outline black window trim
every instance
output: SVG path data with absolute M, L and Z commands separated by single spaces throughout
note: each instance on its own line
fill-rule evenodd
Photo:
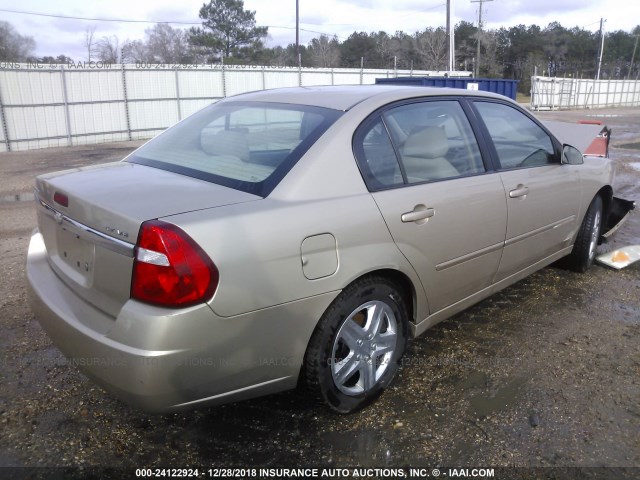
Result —
M 401 173 L 404 185 L 408 185 L 408 178 L 405 167 L 401 159 L 401 155 L 397 145 L 393 140 L 389 127 L 385 118 L 384 112 L 380 112 L 379 119 L 384 128 L 393 150 L 396 158 L 397 163 Z

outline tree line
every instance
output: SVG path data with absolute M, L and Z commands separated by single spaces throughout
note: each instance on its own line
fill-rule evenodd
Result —
M 283 66 L 405 69 L 442 71 L 448 68 L 448 41 L 444 27 L 429 27 L 417 32 L 355 32 L 345 39 L 323 34 L 298 47 L 293 43 L 286 46 L 267 47 L 268 27 L 256 25 L 255 11 L 245 10 L 243 0 L 211 0 L 198 11 L 203 26 L 186 29 L 174 28 L 163 22 L 146 30 L 144 39 L 122 41 L 114 36 L 97 37 L 95 27 L 86 29 L 84 37 L 86 59 L 114 63 L 154 62 L 159 63 L 215 63 Z M 543 28 L 536 25 L 524 25 L 481 31 L 473 23 L 462 21 L 455 26 L 456 70 L 475 70 L 477 42 L 481 45 L 479 76 L 520 80 L 519 90 L 529 92 L 531 74 L 593 78 L 596 72 L 601 41 L 600 34 L 577 27 L 567 28 L 556 21 Z M 640 24 L 631 33 L 620 30 L 606 33 L 600 77 L 604 79 L 638 78 L 640 70 L 635 57 L 640 31 Z M 70 59 L 66 56 L 34 58 L 35 42 L 33 38 L 19 34 L 8 22 L 0 22 L 0 61 L 22 61 L 65 62 Z

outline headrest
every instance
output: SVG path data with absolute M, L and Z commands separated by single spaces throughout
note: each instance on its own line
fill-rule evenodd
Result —
M 249 161 L 250 156 L 250 152 L 245 133 L 239 131 L 229 130 L 222 130 L 213 135 L 201 135 L 201 143 L 202 149 L 207 153 L 213 155 L 227 155 L 237 157 L 243 161 Z
M 402 149 L 402 153 L 407 156 L 412 156 L 424 158 L 436 158 L 445 156 L 449 148 L 447 137 L 443 128 L 435 126 L 427 126 L 420 128 L 409 135 Z

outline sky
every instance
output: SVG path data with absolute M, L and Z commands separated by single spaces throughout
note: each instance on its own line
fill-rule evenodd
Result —
M 62 0 L 55 2 L 48 0 L 0 0 L 0 20 L 10 22 L 20 34 L 32 36 L 36 41 L 36 56 L 65 54 L 76 61 L 87 60 L 83 45 L 86 28 L 95 27 L 96 38 L 115 35 L 122 41 L 143 39 L 145 30 L 157 22 L 184 22 L 199 25 L 198 12 L 204 0 Z M 344 40 L 355 31 L 369 32 L 382 30 L 392 34 L 399 30 L 410 33 L 429 27 L 444 26 L 446 21 L 446 0 L 299 0 L 300 16 L 300 43 L 305 44 L 322 33 Z M 640 23 L 640 0 L 486 0 L 483 4 L 483 23 L 488 29 L 535 24 L 543 27 L 556 20 L 568 29 L 577 26 L 595 32 L 599 27 L 600 18 L 606 18 L 605 31 L 623 30 L 630 31 Z M 295 0 L 244 0 L 245 8 L 256 12 L 257 25 L 269 27 L 268 47 L 295 43 Z M 479 3 L 473 3 L 469 0 L 452 0 L 455 23 L 461 20 L 477 23 Z M 140 20 L 152 23 L 131 23 L 55 18 L 7 12 L 2 10 L 7 10 L 89 18 Z M 172 24 L 173 27 L 190 27 L 185 24 Z

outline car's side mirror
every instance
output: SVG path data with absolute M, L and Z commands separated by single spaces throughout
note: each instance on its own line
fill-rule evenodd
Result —
M 583 156 L 581 152 L 576 148 L 570 145 L 566 144 L 563 145 L 562 160 L 562 164 L 576 165 L 583 164 Z

